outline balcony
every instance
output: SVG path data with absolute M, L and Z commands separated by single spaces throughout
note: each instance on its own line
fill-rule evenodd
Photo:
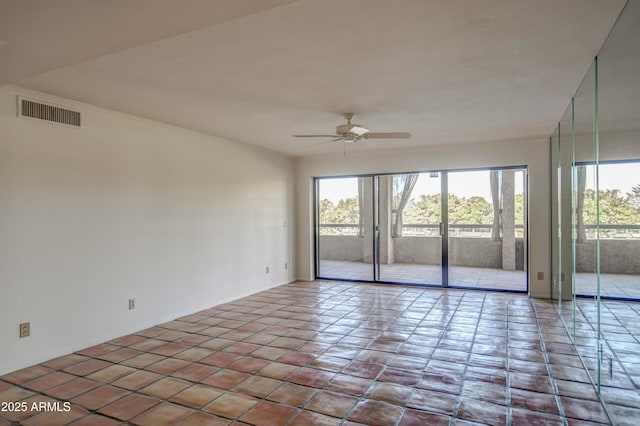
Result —
M 576 293 L 580 295 L 591 295 L 596 293 L 597 283 L 595 272 L 596 241 L 595 236 L 599 231 L 600 243 L 600 279 L 601 295 L 609 297 L 640 298 L 640 240 L 640 225 L 601 225 L 598 230 L 594 225 L 586 225 L 587 239 L 583 242 L 576 242 Z M 522 224 L 516 224 L 516 270 L 504 270 L 502 266 L 502 242 L 491 239 L 491 225 L 485 224 L 464 225 L 458 224 L 449 226 L 449 284 L 466 287 L 505 290 L 525 290 L 521 283 L 526 283 L 523 236 L 524 228 Z M 439 225 L 404 224 L 402 237 L 393 238 L 393 262 L 380 264 L 386 281 L 425 283 L 435 283 L 440 281 L 441 267 Z M 359 226 L 351 224 L 320 224 L 320 255 L 322 272 L 328 276 L 349 279 L 359 279 L 371 273 L 371 260 L 365 261 L 363 250 L 364 237 L 358 236 Z

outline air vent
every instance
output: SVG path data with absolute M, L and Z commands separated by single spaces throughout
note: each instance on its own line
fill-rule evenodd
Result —
M 20 115 L 26 117 L 44 120 L 64 124 L 79 127 L 81 126 L 81 116 L 80 112 L 70 110 L 25 99 L 20 99 Z

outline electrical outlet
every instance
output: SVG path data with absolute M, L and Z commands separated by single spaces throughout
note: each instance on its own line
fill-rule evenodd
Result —
M 135 299 L 132 298 L 131 300 L 130 298 L 128 302 L 129 310 L 131 310 L 135 309 Z
M 270 270 L 269 266 L 267 266 L 266 269 L 266 273 L 269 274 Z
M 22 338 L 30 336 L 30 322 L 24 322 L 26 323 L 21 323 L 19 326 L 19 337 Z
M 289 269 L 288 268 L 288 264 L 289 263 L 285 262 L 284 267 L 285 270 Z

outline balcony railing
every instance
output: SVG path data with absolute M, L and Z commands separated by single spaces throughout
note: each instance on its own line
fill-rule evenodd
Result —
M 640 225 L 628 224 L 620 224 L 600 225 L 599 227 L 594 224 L 587 224 L 585 227 L 587 239 L 595 239 L 597 230 L 599 229 L 601 239 L 640 239 Z M 454 237 L 470 237 L 487 238 L 491 237 L 492 224 L 449 224 L 449 236 Z M 404 224 L 402 228 L 404 237 L 426 237 L 439 236 L 439 224 Z M 358 224 L 320 224 L 320 236 L 358 236 Z M 516 224 L 516 237 L 521 238 L 523 237 L 524 228 L 523 224 Z
M 454 237 L 470 237 L 487 238 L 491 237 L 492 224 L 449 224 L 449 236 Z M 402 233 L 402 237 L 431 237 L 440 235 L 440 224 L 403 224 Z M 358 225 L 354 224 L 320 224 L 320 236 L 358 236 Z M 516 224 L 516 237 L 522 237 L 524 228 L 522 224 Z

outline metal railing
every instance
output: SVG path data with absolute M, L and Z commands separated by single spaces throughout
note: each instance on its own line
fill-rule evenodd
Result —
M 456 237 L 491 237 L 492 224 L 449 224 L 449 236 Z M 440 224 L 403 224 L 402 229 L 404 237 L 419 237 L 440 236 Z M 359 224 L 320 224 L 320 236 L 327 236 L 332 235 L 339 236 L 358 236 Z M 524 226 L 521 224 L 516 224 L 516 237 L 522 237 Z
M 609 239 L 640 239 L 640 224 L 602 224 L 598 226 L 594 224 L 586 224 L 585 228 L 588 239 L 596 239 L 596 230 L 600 229 L 600 238 Z M 491 237 L 492 224 L 449 224 L 449 236 L 454 237 Z M 439 236 L 440 228 L 439 224 L 402 224 L 403 236 L 409 237 L 420 236 Z M 351 236 L 357 236 L 359 228 L 358 224 L 320 224 L 320 235 Z M 516 237 L 521 238 L 524 232 L 524 228 L 523 224 L 516 224 Z

